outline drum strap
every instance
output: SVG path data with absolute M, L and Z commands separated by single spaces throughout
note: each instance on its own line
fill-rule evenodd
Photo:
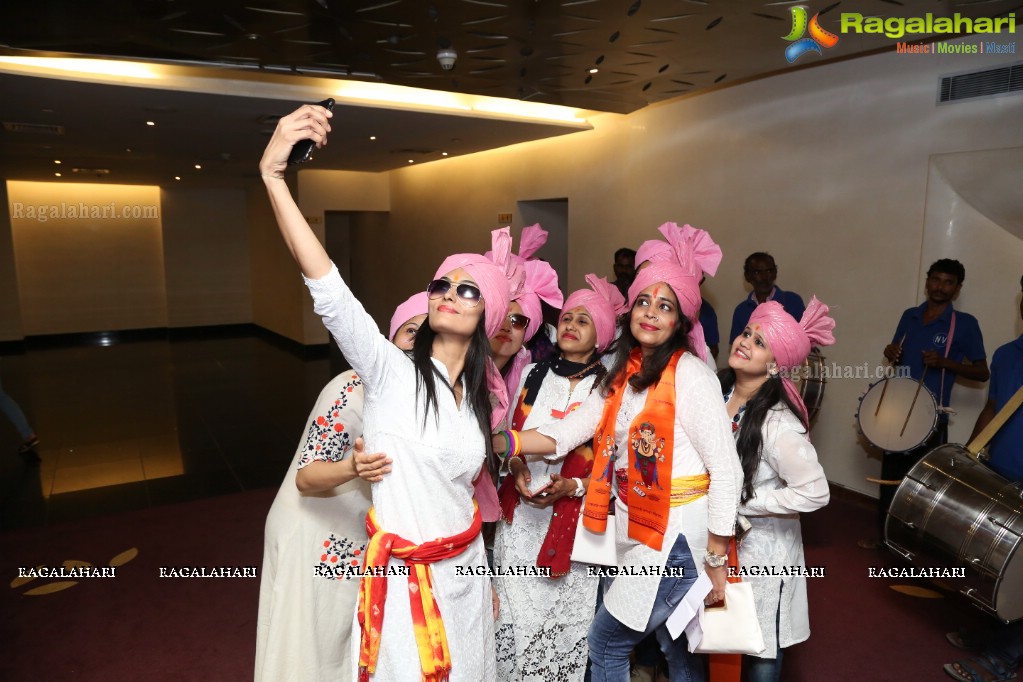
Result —
M 1021 386 L 1005 405 L 999 411 L 982 431 L 966 446 L 971 455 L 976 458 L 978 454 L 990 441 L 998 431 L 1020 406 L 1023 402 L 1023 386 Z
M 948 358 L 950 351 L 954 334 L 956 321 L 956 314 L 954 309 L 951 314 L 950 326 L 945 347 L 944 357 Z M 942 408 L 947 408 L 948 406 L 943 404 L 944 396 L 944 386 L 946 369 L 942 368 L 941 373 L 940 393 L 938 397 L 939 407 Z

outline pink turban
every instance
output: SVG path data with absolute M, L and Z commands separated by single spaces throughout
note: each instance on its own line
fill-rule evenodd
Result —
M 703 328 L 699 321 L 699 311 L 702 301 L 699 284 L 704 274 L 714 275 L 721 260 L 721 250 L 706 231 L 686 225 L 681 228 L 670 222 L 662 225 L 659 229 L 666 239 L 667 252 L 660 246 L 646 252 L 651 256 L 651 264 L 638 273 L 629 290 L 629 305 L 631 309 L 641 291 L 658 282 L 663 282 L 669 285 L 675 294 L 682 312 L 693 324 L 689 337 L 692 352 L 706 361 L 706 345 Z
M 761 333 L 773 353 L 780 370 L 786 372 L 798 366 L 805 360 L 813 346 L 831 346 L 835 341 L 832 331 L 835 326 L 835 320 L 828 315 L 829 307 L 813 295 L 799 323 L 786 311 L 781 304 L 775 301 L 768 301 L 757 306 L 749 320 L 748 327 L 758 323 L 761 327 Z M 807 419 L 806 408 L 793 382 L 785 375 L 783 381 L 790 400 L 803 411 L 802 418 Z
M 680 228 L 673 222 L 666 222 L 657 229 L 664 235 L 666 241 L 658 240 L 650 240 L 643 243 L 637 251 L 636 265 L 640 266 L 645 261 L 655 262 L 679 257 L 679 245 L 685 243 L 685 257 L 687 261 L 681 263 L 686 270 L 695 273 L 698 267 L 701 279 L 704 275 L 713 277 L 722 259 L 722 251 L 706 231 L 686 224 Z
M 538 223 L 524 228 L 520 238 L 518 255 L 512 254 L 511 259 L 517 266 L 522 268 L 524 279 L 520 288 L 511 290 L 511 300 L 518 302 L 524 314 L 530 321 L 525 331 L 523 343 L 529 342 L 543 323 L 541 301 L 559 309 L 563 302 L 563 295 L 558 286 L 557 273 L 549 263 L 533 258 L 534 254 L 547 242 L 548 234 Z M 488 252 L 484 255 L 491 256 L 493 252 Z
M 591 288 L 578 290 L 569 295 L 562 309 L 562 313 L 580 306 L 585 308 L 594 324 L 596 332 L 596 348 L 598 352 L 603 352 L 614 338 L 617 317 L 628 310 L 625 301 L 617 287 L 607 282 L 606 278 L 598 277 L 594 274 L 589 274 L 584 278 Z
M 391 318 L 388 338 L 393 341 L 396 334 L 400 327 L 414 317 L 419 315 L 428 314 L 429 310 L 428 296 L 425 291 L 414 294 L 396 308 Z
M 512 262 L 511 246 L 512 240 L 508 227 L 492 231 L 492 250 L 486 255 L 467 253 L 452 255 L 445 259 L 434 275 L 435 280 L 461 267 L 469 274 L 480 288 L 485 304 L 485 325 L 487 338 L 491 337 L 497 333 L 506 318 L 512 290 L 514 285 L 521 282 L 521 274 L 516 274 L 516 265 Z
M 685 273 L 677 263 L 670 260 L 665 260 L 653 263 L 639 272 L 629 289 L 629 309 L 633 307 L 640 293 L 650 286 L 660 282 L 667 284 L 675 294 L 683 315 L 691 321 L 693 327 L 688 336 L 691 351 L 706 362 L 706 344 L 703 329 L 698 315 L 702 300 L 699 287 L 699 278 Z

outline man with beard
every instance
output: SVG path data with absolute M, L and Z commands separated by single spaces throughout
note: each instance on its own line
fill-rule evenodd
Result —
M 936 430 L 921 446 L 905 452 L 884 452 L 881 476 L 883 480 L 900 480 L 928 452 L 947 441 L 948 413 L 941 410 L 949 406 L 952 387 L 957 377 L 983 382 L 990 377 L 981 331 L 975 317 L 953 309 L 953 301 L 958 294 L 965 278 L 965 268 L 958 260 L 942 259 L 930 265 L 925 283 L 927 300 L 919 306 L 908 309 L 903 313 L 891 343 L 884 350 L 884 355 L 892 364 L 906 366 L 911 377 L 918 381 L 923 377 L 923 382 L 939 403 L 939 418 Z M 880 489 L 878 522 L 882 534 L 886 516 L 896 490 L 894 485 L 882 485 Z M 859 545 L 867 549 L 880 548 L 880 540 L 860 540 Z

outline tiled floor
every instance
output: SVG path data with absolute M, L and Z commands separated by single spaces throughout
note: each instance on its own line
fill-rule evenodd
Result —
M 307 415 L 320 389 L 331 377 L 330 361 L 324 357 L 307 359 L 260 334 L 234 330 L 219 338 L 132 341 L 102 345 L 33 348 L 0 358 L 3 388 L 21 405 L 40 438 L 39 464 L 16 454 L 19 438 L 11 425 L 0 417 L 0 529 L 27 527 L 279 485 L 300 439 Z

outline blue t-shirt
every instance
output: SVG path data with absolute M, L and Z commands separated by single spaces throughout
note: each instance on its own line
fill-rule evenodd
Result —
M 704 331 L 705 340 L 708 346 L 713 346 L 719 343 L 720 339 L 717 316 L 715 310 L 708 301 L 703 299 L 699 313 L 699 321 Z
M 910 376 L 919 381 L 924 369 L 922 357 L 923 351 L 936 351 L 944 355 L 954 308 L 950 303 L 939 317 L 925 325 L 922 319 L 929 305 L 925 302 L 919 306 L 908 309 L 903 314 L 891 343 L 899 344 L 903 337 L 901 365 L 908 367 Z M 975 363 L 986 358 L 982 335 L 976 318 L 960 311 L 955 311 L 956 324 L 948 356 L 951 360 L 962 363 L 965 359 Z M 942 406 L 949 406 L 950 394 L 957 375 L 953 372 L 929 367 L 924 382 Z M 947 415 L 942 414 L 942 419 L 947 421 Z
M 989 394 L 989 399 L 994 401 L 996 412 L 1003 407 L 1023 384 L 1023 334 L 1015 340 L 1002 346 L 994 352 L 991 368 L 991 380 Z M 988 463 L 990 467 L 1011 481 L 1023 481 L 1023 408 L 1019 408 L 1013 415 L 999 430 L 989 446 L 991 459 Z
M 755 293 L 751 293 L 748 297 L 738 304 L 734 311 L 728 343 L 731 344 L 744 330 L 753 312 L 759 304 L 755 297 Z M 781 303 L 783 307 L 796 321 L 800 320 L 805 310 L 805 306 L 801 297 L 793 292 L 786 292 L 775 286 L 767 300 L 773 300 Z

